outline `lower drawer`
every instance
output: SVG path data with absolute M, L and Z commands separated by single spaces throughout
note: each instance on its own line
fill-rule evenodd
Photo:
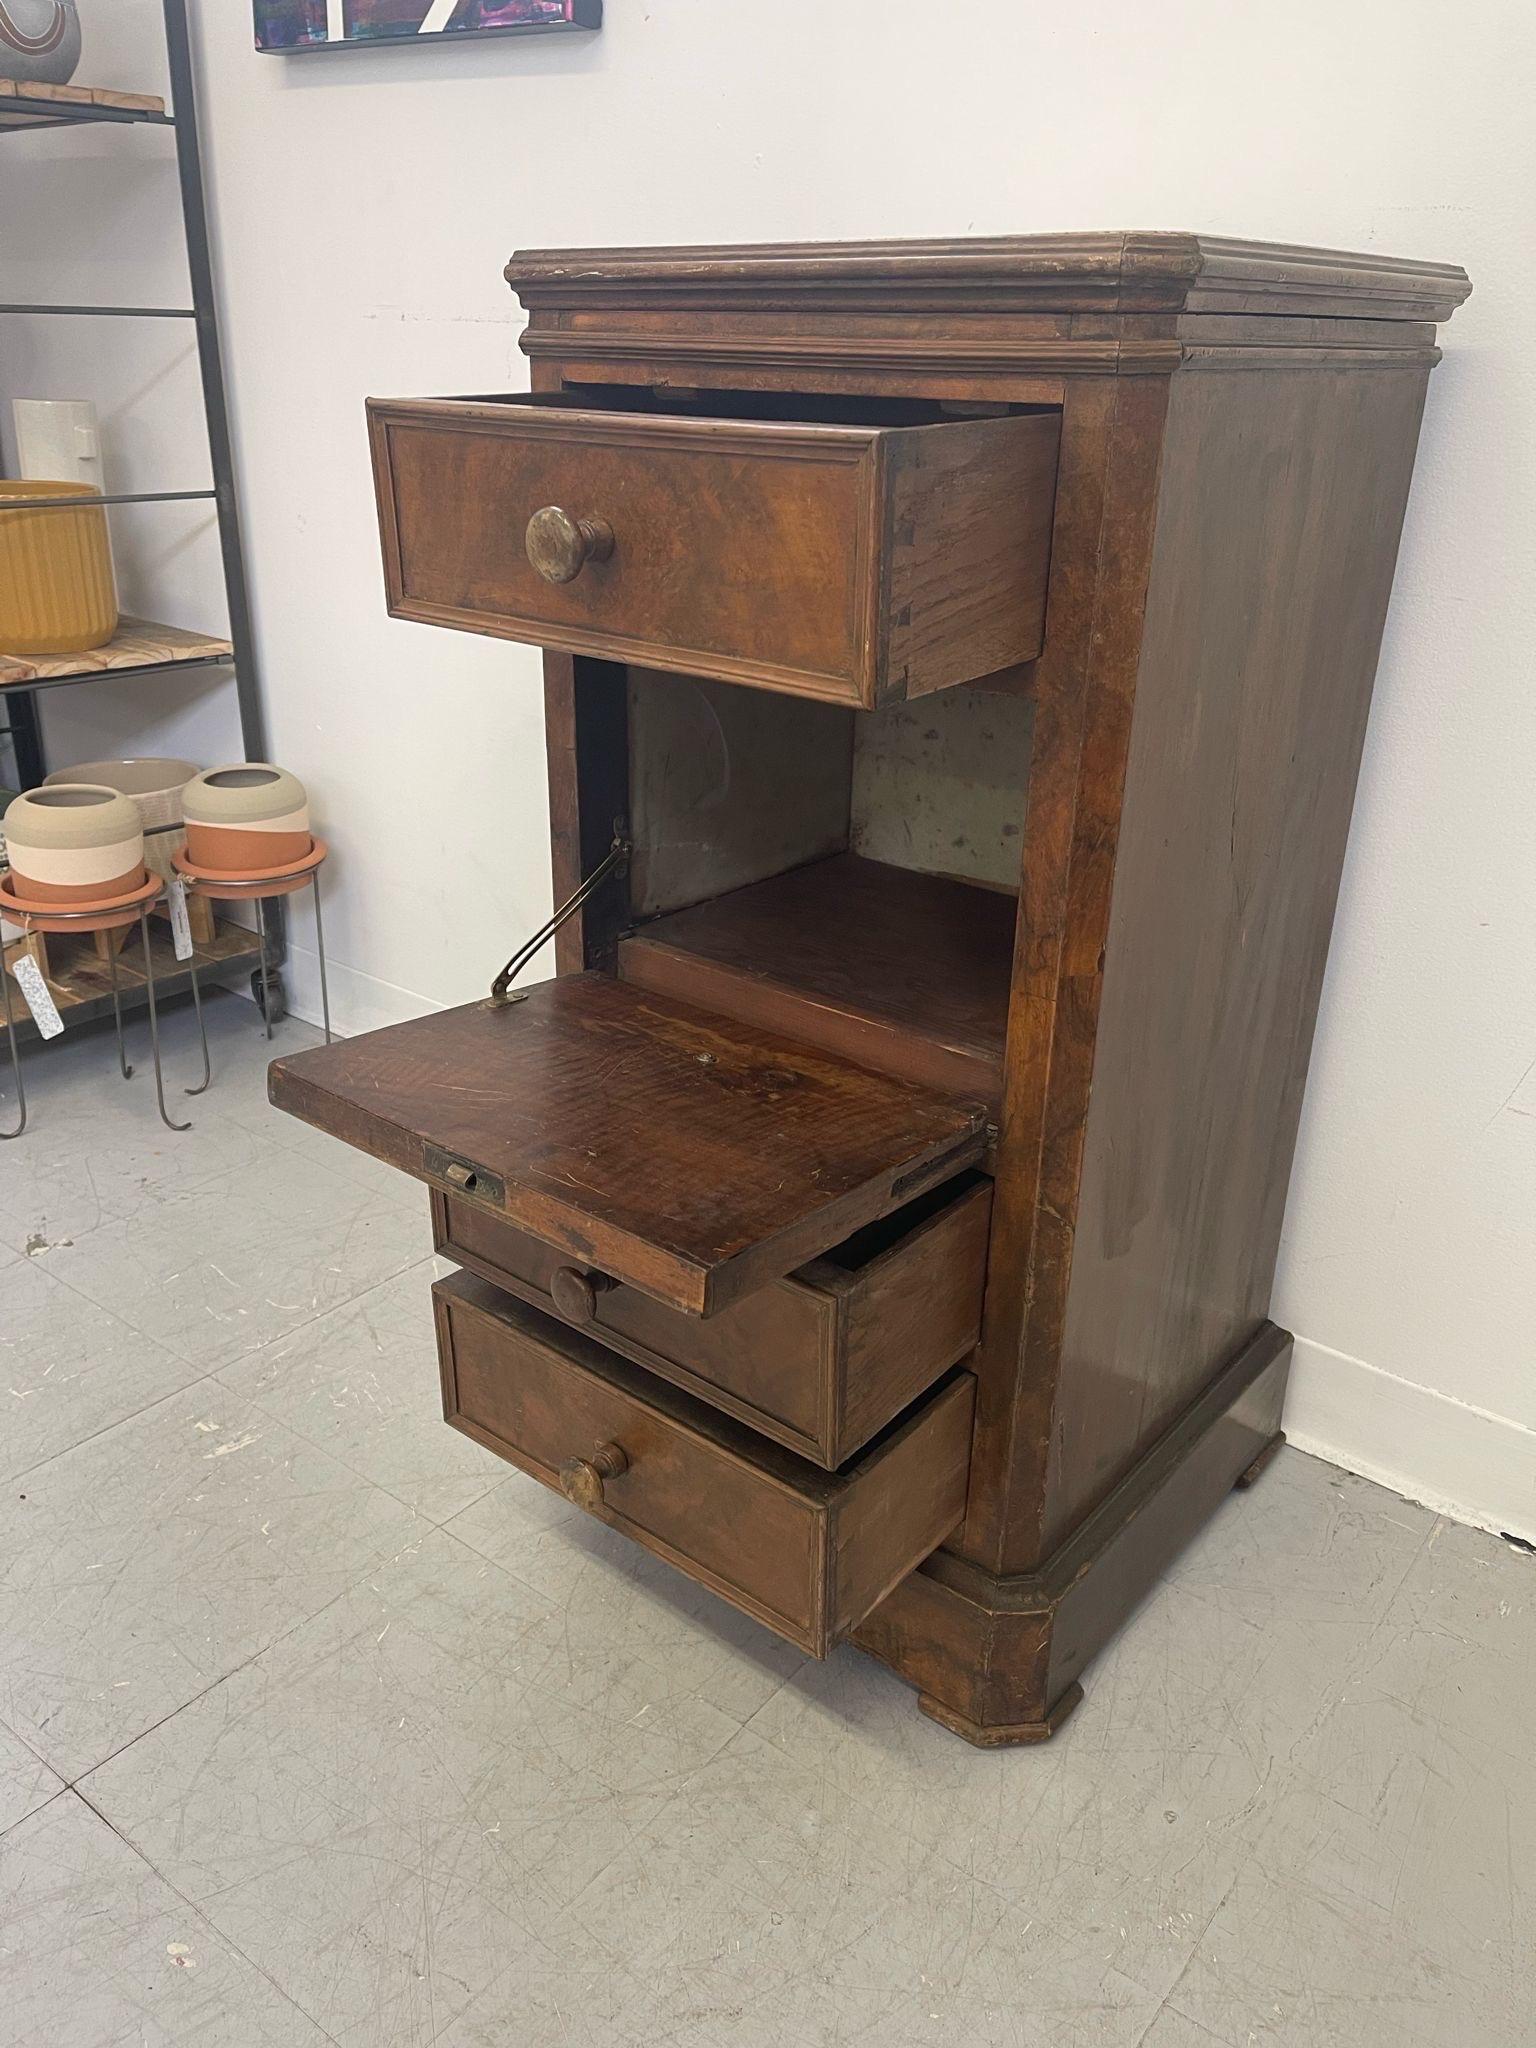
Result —
M 434 1240 L 440 1253 L 532 1305 L 589 1330 L 603 1343 L 829 1470 L 843 1465 L 978 1343 L 991 1202 L 991 1182 L 973 1174 L 922 1197 L 784 1278 L 757 1289 L 708 1320 L 682 1313 L 572 1261 L 558 1250 L 474 1203 L 433 1192 Z
M 960 1523 L 965 1509 L 974 1397 L 974 1379 L 959 1372 L 844 1473 L 820 1471 L 472 1276 L 460 1274 L 434 1287 L 445 1412 L 453 1426 L 597 1515 L 804 1650 L 823 1657 Z

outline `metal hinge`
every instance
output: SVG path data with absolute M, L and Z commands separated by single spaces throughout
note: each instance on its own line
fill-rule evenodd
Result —
M 632 849 L 622 820 L 616 820 L 613 840 L 607 856 L 570 897 L 509 960 L 493 982 L 490 994 L 491 1006 L 504 1007 L 526 999 L 528 990 L 511 991 L 511 984 L 527 964 L 554 936 L 565 922 L 585 905 L 609 876 L 626 870 Z

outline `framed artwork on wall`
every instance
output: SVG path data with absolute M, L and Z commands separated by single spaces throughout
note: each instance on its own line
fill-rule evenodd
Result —
M 454 40 L 485 36 L 597 29 L 602 23 L 602 0 L 254 0 L 256 48 L 267 53 L 293 53 L 328 48 L 417 42 L 423 38 Z

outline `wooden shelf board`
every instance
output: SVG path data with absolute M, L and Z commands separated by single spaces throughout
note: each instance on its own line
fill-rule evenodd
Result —
M 96 121 L 165 123 L 168 119 L 164 99 L 156 95 L 126 93 L 107 89 L 12 80 L 0 77 L 0 130 Z
M 96 952 L 91 935 L 46 936 L 47 982 L 65 1025 L 111 1014 L 111 965 Z M 210 940 L 195 947 L 193 959 L 206 990 L 213 977 L 234 967 L 258 965 L 260 941 L 257 932 L 230 922 L 218 922 Z M 176 960 L 168 925 L 153 916 L 150 923 L 150 948 L 159 999 L 170 999 L 189 987 L 187 963 Z M 125 1012 L 142 1006 L 148 1000 L 139 934 L 136 927 L 127 935 L 118 957 L 118 987 Z M 14 986 L 10 994 L 18 1036 L 24 1041 L 36 1035 L 35 1027 Z M 12 936 L 4 944 L 4 959 L 11 964 L 22 948 Z M 0 1013 L 0 1054 L 3 1058 L 4 1023 Z
M 125 616 L 114 638 L 104 646 L 81 653 L 25 656 L 0 653 L 0 688 L 86 678 L 115 672 L 231 659 L 233 650 L 227 639 Z
M 716 1010 L 900 1077 L 999 1101 L 1016 915 L 1015 897 L 969 883 L 912 872 L 852 855 L 838 855 L 655 920 L 621 942 L 619 975 L 654 992 Z

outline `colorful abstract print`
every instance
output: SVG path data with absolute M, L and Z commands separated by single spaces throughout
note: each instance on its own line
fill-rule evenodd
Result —
M 255 0 L 256 40 L 260 50 L 296 49 L 331 43 L 410 38 L 418 35 L 482 33 L 532 25 L 555 24 L 573 20 L 573 0 Z

